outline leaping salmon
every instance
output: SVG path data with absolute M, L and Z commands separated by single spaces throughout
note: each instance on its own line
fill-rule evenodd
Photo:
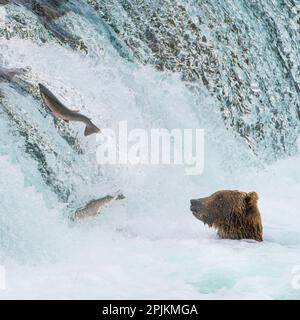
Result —
M 40 93 L 46 106 L 48 107 L 55 117 L 64 120 L 65 122 L 74 121 L 83 122 L 86 126 L 84 133 L 85 136 L 88 136 L 92 134 L 100 132 L 100 129 L 95 125 L 92 122 L 89 118 L 79 113 L 79 111 L 74 111 L 69 109 L 60 102 L 57 97 L 55 97 L 53 93 L 43 85 L 39 84 Z
M 82 208 L 78 209 L 75 213 L 72 219 L 74 221 L 90 217 L 96 216 L 101 210 L 102 209 L 108 206 L 113 202 L 116 200 L 121 200 L 125 199 L 125 196 L 121 193 L 117 193 L 114 195 L 109 195 L 99 199 L 90 201 L 87 205 Z

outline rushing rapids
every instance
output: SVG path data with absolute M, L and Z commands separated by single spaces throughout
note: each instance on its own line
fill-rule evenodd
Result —
M 300 242 L 298 206 L 299 185 L 300 43 L 297 2 L 292 0 L 241 1 L 103 0 L 0 0 L 0 265 L 6 266 L 8 289 L 0 293 L 2 297 L 113 298 L 229 298 L 283 298 L 300 296 L 292 286 L 293 268 L 299 264 Z M 39 83 L 45 84 L 71 110 L 79 109 L 93 120 L 99 128 L 117 128 L 120 121 L 128 121 L 129 128 L 205 128 L 205 166 L 203 176 L 187 177 L 182 166 L 119 166 L 99 165 L 96 160 L 97 141 L 83 136 L 81 124 L 67 124 L 52 117 L 44 106 L 39 90 Z M 244 241 L 234 243 L 217 241 L 214 234 L 197 223 L 189 212 L 189 200 L 225 188 L 256 191 L 260 194 L 266 241 L 258 245 Z M 89 201 L 119 190 L 126 195 L 126 203 L 117 204 L 92 221 L 74 225 L 68 217 Z M 6 70 L 21 69 L 19 74 L 8 74 Z

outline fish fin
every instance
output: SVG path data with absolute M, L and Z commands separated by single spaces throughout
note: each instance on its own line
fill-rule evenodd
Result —
M 122 192 L 120 191 L 122 190 L 118 190 L 114 193 L 113 198 L 116 200 L 121 200 L 126 199 L 126 198 Z
M 117 195 L 116 200 L 122 200 L 127 198 L 121 193 Z
M 99 133 L 100 131 L 100 129 L 92 123 L 91 124 L 86 126 L 84 133 L 85 136 L 88 136 L 95 133 Z

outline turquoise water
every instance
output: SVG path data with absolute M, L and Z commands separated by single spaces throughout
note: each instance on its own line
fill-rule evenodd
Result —
M 29 90 L 7 83 L 0 83 L 1 96 L 0 105 L 0 258 L 7 271 L 7 289 L 0 291 L 0 298 L 241 298 L 277 299 L 282 298 L 299 298 L 299 291 L 292 286 L 293 268 L 300 264 L 299 170 L 297 106 L 300 98 L 296 85 L 298 79 L 299 35 L 290 24 L 291 2 L 274 2 L 220 1 L 212 3 L 185 2 L 184 11 L 172 2 L 131 1 L 114 1 L 99 1 L 95 11 L 95 1 L 79 1 L 66 3 L 67 13 L 55 21 L 55 26 L 63 29 L 84 42 L 88 50 L 77 50 L 67 39 L 63 42 L 54 35 L 46 24 L 25 7 L 12 5 L 6 6 L 7 16 L 5 29 L 0 30 L 0 55 L 5 67 L 31 67 L 23 79 L 32 85 Z M 100 128 L 117 128 L 119 121 L 127 120 L 130 128 L 203 128 L 205 132 L 205 166 L 202 176 L 186 176 L 183 166 L 99 166 L 96 161 L 97 142 L 94 137 L 84 138 L 82 124 L 56 125 L 41 105 L 35 86 L 40 82 L 45 84 L 71 108 L 83 110 Z M 264 222 L 265 242 L 219 241 L 214 231 L 204 227 L 189 211 L 189 200 L 221 189 L 256 190 L 260 195 L 260 206 Z M 118 189 L 122 190 L 127 199 L 108 208 L 97 218 L 73 225 L 67 217 L 77 208 L 94 198 L 98 198 Z M 186 56 L 194 55 L 201 63 L 196 70 L 202 77 L 190 78 L 196 67 L 178 63 L 188 42 L 179 28 L 191 33 L 190 38 L 206 36 L 208 44 L 201 54 L 188 46 Z M 274 45 L 280 40 L 289 45 L 288 61 L 274 49 Z M 179 41 L 175 54 L 170 48 L 168 32 Z M 197 26 L 180 25 L 182 16 L 188 16 Z M 175 27 L 162 28 L 170 15 L 175 22 Z M 146 15 L 150 33 L 140 26 Z M 159 52 L 153 46 L 153 32 L 160 45 Z M 150 18 L 156 10 L 160 23 Z M 236 49 L 248 47 L 248 56 Z M 233 81 L 238 74 L 241 78 L 237 85 Z M 256 136 L 262 125 L 264 134 Z M 232 51 L 237 51 L 234 59 L 230 59 Z M 19 21 L 34 21 L 24 25 Z M 238 35 L 243 44 L 238 47 Z M 247 112 L 242 111 L 246 105 L 250 108 Z

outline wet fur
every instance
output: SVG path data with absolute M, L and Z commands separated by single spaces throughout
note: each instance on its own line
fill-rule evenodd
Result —
M 257 204 L 258 196 L 256 192 L 251 192 L 249 193 L 237 191 L 219 191 L 208 197 L 191 201 L 191 210 L 196 218 L 200 220 L 205 224 L 212 228 L 216 229 L 219 236 L 224 239 L 252 239 L 258 241 L 263 241 L 263 230 L 260 212 Z

